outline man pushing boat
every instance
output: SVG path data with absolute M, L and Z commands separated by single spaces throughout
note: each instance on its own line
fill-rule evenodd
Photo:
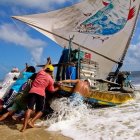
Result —
M 73 89 L 71 97 L 76 97 L 80 95 L 81 95 L 82 98 L 88 96 L 90 94 L 89 90 L 90 92 L 91 80 L 90 79 L 82 80 L 78 79 L 74 80 L 68 79 L 69 80 L 65 80 L 59 81 L 60 84 L 65 83 L 70 83 L 75 84 L 74 88 Z

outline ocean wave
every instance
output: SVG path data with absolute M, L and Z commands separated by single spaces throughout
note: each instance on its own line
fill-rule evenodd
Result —
M 75 140 L 106 140 L 112 140 L 110 139 L 117 140 L 124 139 L 131 140 L 135 140 L 140 138 L 140 133 L 139 135 L 140 128 L 139 124 L 140 124 L 139 110 L 140 106 L 140 92 L 136 91 L 137 96 L 136 96 L 135 100 L 133 100 L 125 104 L 113 107 L 95 109 L 90 107 L 85 104 L 81 104 L 78 106 L 73 106 L 69 100 L 65 98 L 55 100 L 52 104 L 51 106 L 55 109 L 56 114 L 52 115 L 52 117 L 45 121 L 40 124 L 44 126 L 48 126 L 50 127 L 46 130 L 53 131 L 58 131 L 62 133 L 62 134 L 71 138 Z

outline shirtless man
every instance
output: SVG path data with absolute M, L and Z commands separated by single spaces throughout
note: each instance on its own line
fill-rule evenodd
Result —
M 77 93 L 85 97 L 89 95 L 90 94 L 89 91 L 91 83 L 90 79 L 84 80 L 85 81 L 78 79 L 74 80 L 68 79 L 70 80 L 63 80 L 59 82 L 62 83 L 74 83 L 75 85 L 74 89 L 73 90 L 73 94 L 77 94 Z

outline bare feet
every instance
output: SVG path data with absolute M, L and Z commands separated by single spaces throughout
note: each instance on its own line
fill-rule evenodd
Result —
M 14 115 L 13 114 L 12 119 L 15 121 L 23 121 L 25 119 L 23 117 Z
M 6 113 L 1 116 L 0 117 L 0 121 L 2 121 L 6 119 L 8 117 L 9 113 L 8 111 L 7 113 Z
M 33 128 L 31 125 L 30 126 L 28 121 L 28 126 L 27 125 L 23 125 L 23 126 L 20 131 L 21 132 L 23 132 L 27 129 L 25 128 L 30 128 L 28 127 L 32 128 Z M 31 121 L 30 120 L 30 122 L 31 122 Z
M 34 123 L 30 120 L 28 123 L 28 124 L 31 128 L 35 128 Z
M 28 126 L 23 126 L 21 130 L 20 131 L 20 132 L 24 132 L 26 129 L 27 128 L 35 128 L 36 127 L 33 122 L 32 119 L 32 118 L 28 121 L 27 125 L 28 123 Z
M 26 129 L 26 127 L 22 127 L 20 131 L 20 132 L 24 132 Z

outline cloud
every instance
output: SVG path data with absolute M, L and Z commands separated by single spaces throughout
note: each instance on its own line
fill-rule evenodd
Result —
M 39 39 L 35 39 L 30 36 L 25 32 L 23 31 L 21 32 L 15 28 L 16 27 L 10 24 L 2 24 L 4 25 L 0 25 L 0 29 L 1 33 L 0 35 L 0 39 L 6 42 L 13 43 L 17 45 L 22 46 L 30 50 L 31 53 L 33 57 L 36 62 L 40 62 L 40 58 L 42 54 L 43 50 L 43 47 L 46 46 L 46 43 L 43 41 Z
M 43 48 L 41 47 L 37 47 L 33 49 L 35 50 L 33 51 L 31 51 L 31 53 L 34 59 L 33 61 L 37 63 L 36 64 L 40 62 L 43 51 Z
M 21 6 L 29 8 L 36 8 L 44 10 L 49 9 L 53 8 L 52 7 L 52 5 L 60 4 L 64 4 L 65 2 L 69 2 L 73 4 L 74 3 L 80 1 L 78 0 L 19 0 L 21 1 L 17 0 L 1 0 L 0 3 L 1 4 L 9 4 L 13 6 Z
M 136 70 L 140 69 L 140 60 L 139 62 L 140 58 L 140 48 L 139 50 L 140 46 L 140 42 L 136 43 L 138 44 L 134 44 L 130 45 L 130 46 L 127 53 L 124 64 L 124 69 L 130 69 L 131 67 L 131 70 Z
M 0 5 L 1 9 L 0 11 L 0 15 L 3 19 L 8 18 L 11 16 L 16 15 L 21 15 L 34 14 L 39 13 L 46 12 L 61 8 L 66 6 L 66 3 L 70 3 L 68 4 L 71 5 L 77 2 L 82 1 L 80 0 L 49 0 L 51 1 L 47 0 L 0 0 Z M 8 10 L 4 10 L 7 8 L 8 8 Z

